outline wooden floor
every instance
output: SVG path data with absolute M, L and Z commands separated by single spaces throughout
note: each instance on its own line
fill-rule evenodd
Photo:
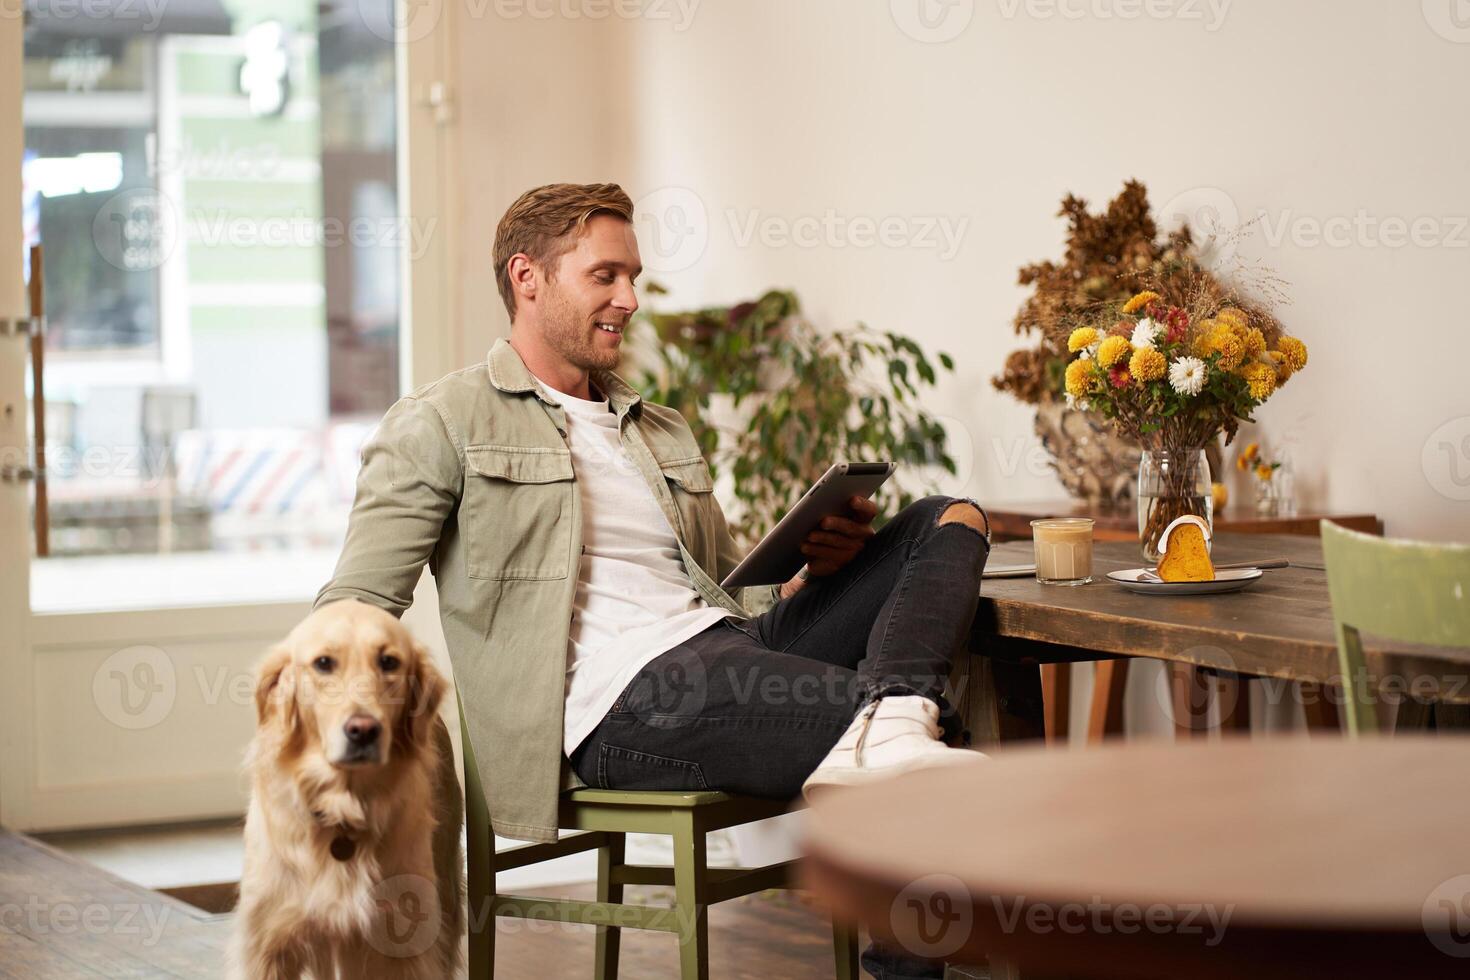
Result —
M 84 980 L 101 977 L 219 980 L 232 917 L 212 914 L 116 877 L 28 837 L 0 830 L 0 980 Z M 829 922 L 824 912 L 791 892 L 767 892 L 714 906 L 710 913 L 711 977 L 715 980 L 769 980 L 773 978 L 826 978 L 834 976 Z M 593 934 L 589 927 L 500 919 L 497 935 L 497 970 L 501 980 L 587 980 L 592 972 Z M 634 980 L 678 976 L 676 947 L 669 935 L 628 930 L 623 939 L 622 976 Z M 626 900 L 664 904 L 666 895 L 657 888 L 628 888 Z M 531 893 L 594 897 L 591 884 Z
M 0 830 L 0 978 L 7 980 L 79 980 L 98 977 L 159 978 L 219 980 L 229 928 L 229 916 L 212 916 L 188 905 L 113 876 L 32 839 Z
M 711 980 L 773 980 L 779 978 L 833 978 L 835 970 L 829 920 L 825 912 L 795 893 L 772 890 L 712 906 L 709 915 Z M 498 923 L 496 960 L 499 976 L 512 980 L 589 980 L 593 971 L 593 931 L 588 927 L 556 923 L 503 919 Z M 667 934 L 627 929 L 623 934 L 619 975 L 633 980 L 679 977 L 676 939 Z M 666 906 L 672 896 L 665 888 L 625 888 L 625 902 Z M 591 901 L 595 896 L 593 886 L 589 885 L 539 890 L 529 894 L 557 894 Z

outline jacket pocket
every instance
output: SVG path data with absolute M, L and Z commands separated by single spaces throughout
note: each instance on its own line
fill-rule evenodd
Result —
M 659 464 L 666 479 L 678 490 L 686 493 L 698 495 L 711 493 L 715 486 L 707 463 L 701 455 L 694 457 L 667 461 L 660 460 Z
M 471 578 L 501 580 L 552 580 L 566 578 L 570 572 L 575 485 L 570 453 L 566 448 L 522 447 L 485 445 L 465 447 L 466 473 L 460 520 L 467 558 L 467 573 Z
M 658 461 L 681 523 L 686 546 L 705 570 L 711 574 L 717 564 L 718 536 L 715 530 L 715 514 L 714 483 L 708 464 L 702 456 L 695 455 Z
M 705 790 L 709 788 L 699 763 L 632 750 L 604 742 L 599 746 L 598 773 L 600 788 L 624 790 Z

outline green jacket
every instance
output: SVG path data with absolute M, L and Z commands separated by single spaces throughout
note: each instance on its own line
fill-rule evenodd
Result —
M 463 369 L 413 392 L 393 405 L 365 446 L 345 544 L 331 581 L 319 592 L 314 605 L 355 597 L 400 616 L 409 606 L 425 562 L 436 580 L 443 629 L 494 829 L 501 836 L 534 841 L 556 840 L 558 793 L 579 783 L 563 756 L 563 709 L 568 640 L 582 547 L 579 481 L 573 470 L 563 410 L 544 398 L 530 372 L 506 340 L 498 340 L 483 364 Z M 693 586 L 707 602 L 745 616 L 774 602 L 775 588 L 765 587 L 732 597 L 717 584 L 741 559 L 713 490 L 711 472 L 685 419 L 670 408 L 647 403 L 621 379 L 608 372 L 592 377 L 618 416 L 621 441 L 675 531 Z

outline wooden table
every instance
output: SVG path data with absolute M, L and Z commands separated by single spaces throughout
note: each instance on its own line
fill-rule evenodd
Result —
M 970 644 L 985 669 L 966 697 L 972 733 L 978 744 L 1025 737 L 1065 738 L 1068 695 L 1061 672 L 1051 674 L 1045 695 L 1036 665 L 1098 661 L 1090 736 L 1122 732 L 1122 677 L 1130 658 L 1145 657 L 1180 665 L 1174 675 L 1176 723 L 1191 730 L 1202 729 L 1198 692 L 1188 688 L 1195 668 L 1203 668 L 1216 694 L 1228 700 L 1226 727 L 1240 727 L 1248 718 L 1240 677 L 1266 678 L 1278 685 L 1304 682 L 1309 721 L 1336 728 L 1335 704 L 1321 686 L 1335 686 L 1341 678 L 1320 540 L 1293 535 L 1247 535 L 1224 532 L 1215 536 L 1214 555 L 1220 562 L 1286 556 L 1293 567 L 1267 571 L 1261 581 L 1239 593 L 1196 597 L 1137 596 L 1104 578 L 1108 571 L 1141 566 L 1136 542 L 1097 542 L 1094 551 L 1094 582 L 1080 587 L 1042 586 L 1032 578 L 984 580 Z M 1377 673 L 1414 682 L 1417 701 L 1470 702 L 1470 658 L 1462 651 L 1387 650 L 1369 638 L 1370 665 Z M 1021 564 L 1035 560 L 1031 541 L 996 544 L 987 565 Z
M 1470 866 L 1470 781 L 1444 776 L 1464 769 L 1470 738 L 1418 736 L 1394 739 L 1155 742 L 1066 752 L 1026 749 L 1006 751 L 972 768 L 926 772 L 815 799 L 806 831 L 806 883 L 835 908 L 925 956 L 972 962 L 991 954 L 1025 976 L 1295 979 L 1305 977 L 1465 977 L 1470 969 Z
M 1100 541 L 1138 541 L 1136 510 L 1105 510 L 1075 499 L 985 503 L 995 540 L 1031 540 L 1031 520 L 1053 517 L 1088 517 L 1093 519 L 1096 539 Z M 1216 532 L 1317 535 L 1319 522 L 1324 518 L 1351 529 L 1379 535 L 1384 533 L 1384 524 L 1376 515 L 1360 513 L 1307 512 L 1279 517 L 1260 517 L 1250 507 L 1235 504 L 1217 513 L 1212 523 Z

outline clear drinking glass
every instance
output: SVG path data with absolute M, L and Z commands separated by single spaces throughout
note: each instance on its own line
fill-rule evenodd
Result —
M 1051 518 L 1031 521 L 1038 583 L 1051 585 L 1084 585 L 1092 581 L 1093 520 L 1089 518 Z

